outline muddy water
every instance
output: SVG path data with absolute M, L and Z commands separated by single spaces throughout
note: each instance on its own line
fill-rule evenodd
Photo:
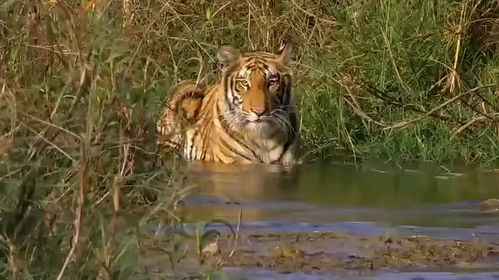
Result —
M 242 166 L 192 166 L 186 184 L 194 188 L 184 200 L 186 207 L 185 219 L 193 225 L 205 223 L 215 219 L 227 221 L 240 232 L 238 250 L 230 256 L 222 254 L 223 269 L 231 275 L 254 279 L 357 279 L 361 277 L 382 279 L 499 279 L 499 249 L 499 213 L 494 206 L 485 206 L 481 201 L 499 197 L 499 173 L 480 171 L 469 168 L 455 168 L 451 171 L 444 167 L 423 165 L 400 167 L 391 167 L 381 164 L 365 164 L 311 163 L 288 169 L 258 165 Z M 224 225 L 212 225 L 211 229 L 230 233 Z M 218 245 L 224 251 L 224 238 Z M 398 244 L 399 253 L 392 244 Z M 227 247 L 231 241 L 227 238 Z M 441 256 L 434 252 L 442 252 Z

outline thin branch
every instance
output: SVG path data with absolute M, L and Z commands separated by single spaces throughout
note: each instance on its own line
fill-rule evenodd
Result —
M 322 21 L 329 24 L 335 25 L 339 25 L 339 23 L 337 21 L 325 19 L 318 16 L 306 10 L 301 6 L 297 4 L 294 0 L 291 0 L 291 1 L 296 8 L 303 13 L 320 21 Z
M 38 118 L 29 114 L 23 113 L 24 112 L 19 112 L 19 114 L 32 119 L 36 121 L 44 124 L 51 127 L 55 128 L 68 134 L 74 137 L 79 140 L 81 140 L 81 137 L 75 133 L 68 130 L 62 127 L 52 123 Z
M 382 122 L 375 120 L 367 115 L 368 114 L 364 112 L 356 101 L 352 94 L 349 93 L 349 95 L 352 99 L 352 102 L 351 102 L 344 96 L 342 96 L 344 101 L 351 107 L 355 114 L 356 114 L 360 117 L 367 120 L 367 121 L 372 122 L 380 126 L 385 126 Z
M 76 212 L 76 216 L 74 222 L 74 234 L 70 250 L 61 269 L 57 278 L 57 280 L 61 280 L 67 267 L 75 252 L 77 246 L 79 242 L 82 223 L 83 215 L 84 202 L 86 190 L 86 164 L 87 166 L 86 160 L 84 156 L 83 145 L 81 152 L 82 156 L 80 160 L 79 181 L 79 190 L 78 203 Z
M 461 93 L 457 95 L 443 103 L 435 107 L 429 111 L 422 115 L 416 118 L 406 121 L 399 122 L 390 126 L 384 128 L 383 130 L 386 130 L 400 128 L 404 128 L 408 126 L 408 125 L 419 121 L 431 115 L 445 107 L 450 104 L 458 100 L 464 96 L 475 92 L 483 88 L 498 87 L 499 85 L 495 84 L 488 84 L 490 85 L 485 85 L 476 87 L 467 91 Z
M 230 254 L 229 253 L 229 258 L 232 257 L 235 252 L 236 251 L 239 238 L 240 228 L 242 221 L 242 205 L 240 205 L 238 219 L 237 227 L 235 237 L 233 248 Z
M 472 119 L 465 124 L 458 128 L 453 134 L 451 138 L 453 138 L 470 126 L 475 123 L 481 121 L 489 120 L 489 121 L 497 119 L 499 119 L 499 113 L 497 113 L 491 116 L 479 116 Z

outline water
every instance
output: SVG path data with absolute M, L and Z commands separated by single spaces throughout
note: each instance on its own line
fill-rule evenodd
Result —
M 491 211 L 484 211 L 479 207 L 482 201 L 492 198 L 499 198 L 499 173 L 481 171 L 463 168 L 450 171 L 438 166 L 418 166 L 407 168 L 393 168 L 375 164 L 351 165 L 328 163 L 311 163 L 289 170 L 259 165 L 235 166 L 193 166 L 188 184 L 196 187 L 190 195 L 185 198 L 187 212 L 186 219 L 195 223 L 201 223 L 216 219 L 222 219 L 236 225 L 239 219 L 239 210 L 242 209 L 241 230 L 255 232 L 294 232 L 339 231 L 367 237 L 374 235 L 406 235 L 417 234 L 440 238 L 469 240 L 476 237 L 491 242 L 499 243 L 499 213 Z M 499 267 L 496 272 L 468 271 L 460 273 L 445 271 L 398 273 L 390 272 L 367 276 L 363 279 L 499 279 Z M 336 279 L 331 275 L 327 277 L 302 274 L 283 275 L 268 271 L 241 269 L 227 269 L 231 274 L 247 276 L 252 279 Z M 222 225 L 218 230 L 225 230 Z
M 454 272 L 411 272 L 389 273 L 366 275 L 341 275 L 337 276 L 333 275 L 309 275 L 301 273 L 287 274 L 278 274 L 267 271 L 259 270 L 246 271 L 244 270 L 229 270 L 228 274 L 236 279 L 240 278 L 245 279 L 274 280 L 272 279 L 293 280 L 427 280 L 450 280 L 495 280 L 499 279 L 499 273 L 489 272 L 477 272 L 473 273 L 465 272 L 458 273 Z

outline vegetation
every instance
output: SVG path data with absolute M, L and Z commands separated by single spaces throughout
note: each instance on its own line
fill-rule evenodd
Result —
M 181 79 L 198 78 L 207 84 L 217 79 L 216 49 L 227 43 L 245 49 L 275 50 L 284 39 L 296 45 L 295 82 L 305 148 L 315 159 L 337 155 L 398 160 L 466 161 L 492 164 L 499 159 L 499 0 L 429 1 L 376 0 L 354 1 L 296 0 L 218 1 L 191 0 L 187 1 L 102 1 L 22 0 L 3 2 L 0 6 L 0 266 L 0 276 L 8 278 L 46 279 L 123 278 L 132 274 L 140 247 L 140 229 L 124 235 L 119 230 L 120 214 L 136 215 L 132 229 L 151 222 L 174 223 L 177 173 L 158 164 L 154 135 L 154 120 L 170 86 Z

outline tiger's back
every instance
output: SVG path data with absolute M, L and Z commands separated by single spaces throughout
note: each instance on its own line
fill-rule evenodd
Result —
M 222 47 L 218 53 L 218 58 L 222 65 L 222 77 L 220 82 L 206 90 L 201 90 L 191 82 L 185 82 L 176 87 L 165 104 L 164 112 L 157 124 L 162 144 L 181 153 L 183 159 L 225 163 L 247 163 L 252 162 L 289 164 L 295 162 L 300 142 L 296 112 L 291 97 L 291 73 L 288 66 L 290 47 L 285 47 L 277 54 L 258 52 L 243 54 L 231 47 Z
M 205 89 L 199 85 L 194 81 L 187 80 L 180 83 L 175 86 L 170 94 L 170 96 L 164 103 L 162 113 L 156 124 L 159 136 L 158 143 L 168 150 L 177 150 L 182 148 L 184 129 L 195 122 L 200 110 L 203 96 L 204 96 Z

